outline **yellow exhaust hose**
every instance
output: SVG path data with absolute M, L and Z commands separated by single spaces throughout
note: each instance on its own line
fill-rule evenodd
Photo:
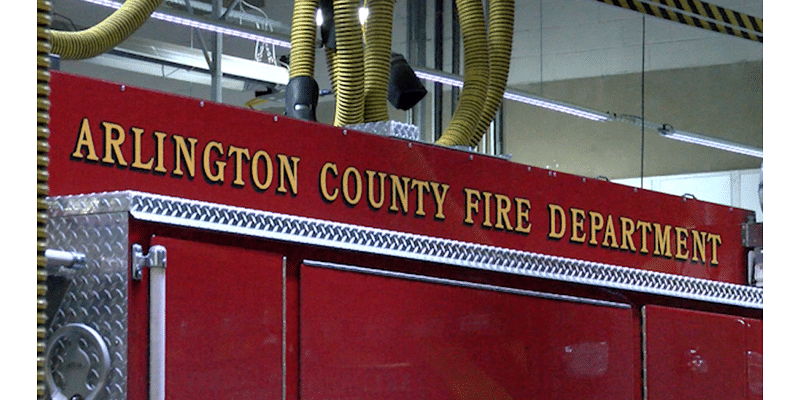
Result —
M 495 116 L 503 98 L 507 82 L 512 46 L 514 23 L 514 0 L 489 0 L 489 9 L 488 43 L 489 59 L 489 79 L 486 98 L 479 122 L 470 141 L 471 146 L 476 146 L 481 140 Z
M 290 79 L 296 77 L 301 76 L 314 77 L 315 55 L 315 47 L 317 32 L 317 27 L 315 22 L 317 7 L 317 0 L 296 0 L 294 3 L 291 32 L 290 37 L 291 45 L 289 69 L 289 75 Z
M 51 9 L 51 2 L 43 0 L 38 0 L 37 5 L 37 186 L 37 298 L 37 398 L 43 399 L 45 395 L 45 351 L 47 291 L 46 278 L 47 278 L 45 253 L 47 246 L 47 230 L 48 208 L 46 200 L 49 192 L 48 182 L 49 178 L 47 169 L 49 164 L 49 97 L 50 90 L 49 83 L 50 76 L 49 72 L 51 47 L 50 43 Z
M 369 15 L 365 25 L 364 66 L 365 70 L 364 83 L 365 103 L 364 110 L 364 122 L 389 121 L 387 101 L 388 83 L 390 65 L 394 0 L 366 0 L 365 5 L 369 10 Z
M 489 66 L 487 43 L 486 28 L 481 0 L 456 0 L 463 36 L 465 60 L 465 66 L 464 83 L 459 101 L 454 112 L 451 120 L 442 136 L 437 140 L 436 144 L 448 146 L 469 144 L 473 135 L 483 109 L 485 96 L 488 84 Z
M 336 54 L 335 58 L 336 98 L 336 108 L 334 120 L 334 125 L 339 127 L 354 124 L 362 123 L 364 119 L 364 55 L 362 31 L 358 18 L 358 0 L 334 0 L 334 21 L 336 29 Z
M 129 0 L 124 2 L 120 8 L 104 20 L 92 27 L 82 31 L 76 32 L 51 31 L 52 52 L 59 55 L 64 59 L 69 59 L 73 60 L 90 58 L 104 53 L 116 46 L 140 28 L 153 11 L 161 4 L 162 0 Z

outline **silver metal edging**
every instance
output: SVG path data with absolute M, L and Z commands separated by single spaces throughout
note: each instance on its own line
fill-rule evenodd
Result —
M 595 286 L 759 309 L 763 309 L 763 288 L 740 285 L 547 255 L 420 235 L 236 207 L 185 199 L 128 191 L 87 196 L 91 199 L 76 198 L 80 204 L 98 205 L 90 197 L 99 196 L 112 207 L 129 206 L 129 215 L 139 220 L 303 244 L 416 260 Z
M 527 290 L 511 288 L 487 284 L 441 278 L 391 271 L 381 270 L 363 267 L 327 262 L 308 260 L 303 260 L 304 264 L 312 267 L 323 268 L 381 276 L 429 283 L 442 284 L 452 286 L 513 294 L 517 295 L 578 303 L 628 309 L 632 307 L 628 304 L 599 300 Z

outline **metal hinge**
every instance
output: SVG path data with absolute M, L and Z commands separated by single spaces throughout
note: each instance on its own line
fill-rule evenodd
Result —
M 138 244 L 133 244 L 132 248 L 131 267 L 131 276 L 133 280 L 142 280 L 142 270 L 145 268 L 166 268 L 167 255 L 166 250 L 163 246 L 157 245 L 151 246 L 149 253 L 145 254 L 143 253 L 142 246 Z

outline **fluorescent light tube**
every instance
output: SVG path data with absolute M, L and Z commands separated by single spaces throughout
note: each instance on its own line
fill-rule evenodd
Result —
M 688 132 L 677 130 L 668 125 L 664 125 L 659 131 L 664 137 L 685 142 L 704 146 L 754 157 L 763 158 L 763 150 L 758 148 L 737 143 Z

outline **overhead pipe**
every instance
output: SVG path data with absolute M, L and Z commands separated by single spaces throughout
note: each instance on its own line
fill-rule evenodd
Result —
M 64 59 L 75 60 L 90 58 L 107 52 L 123 41 L 141 27 L 153 11 L 161 4 L 162 0 L 129 0 L 123 3 L 121 7 L 104 20 L 90 28 L 77 32 L 51 31 L 52 53 L 57 54 Z

